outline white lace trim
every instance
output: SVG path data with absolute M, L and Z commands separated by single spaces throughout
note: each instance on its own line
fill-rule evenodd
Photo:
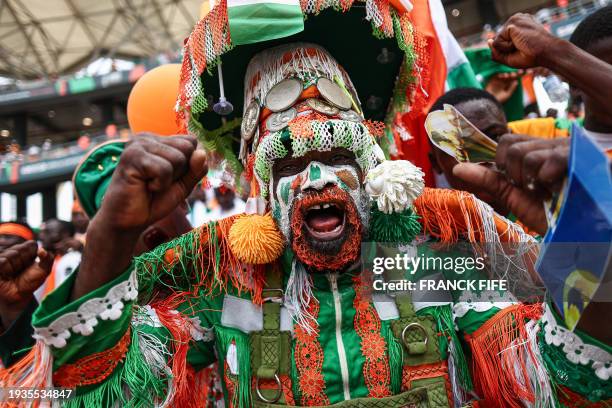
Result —
M 518 302 L 510 292 L 506 291 L 502 294 L 497 291 L 486 290 L 479 293 L 472 291 L 464 291 L 458 300 L 453 306 L 453 312 L 456 318 L 460 318 L 466 315 L 471 310 L 478 312 L 485 312 L 495 307 L 501 309 L 511 306 Z
M 546 305 L 544 313 L 541 320 L 544 330 L 544 339 L 548 345 L 563 346 L 562 349 L 569 361 L 575 364 L 588 365 L 594 370 L 597 377 L 603 380 L 609 380 L 612 376 L 612 355 L 599 347 L 584 343 L 580 337 L 574 333 L 558 324 L 551 311 L 549 305 Z
M 128 279 L 110 288 L 104 297 L 97 298 L 93 298 L 80 305 L 76 312 L 69 312 L 59 317 L 47 327 L 36 327 L 33 338 L 42 340 L 45 344 L 60 348 L 66 347 L 67 339 L 71 336 L 71 332 L 85 336 L 89 336 L 94 332 L 94 328 L 98 323 L 98 319 L 107 320 L 117 320 L 122 314 L 124 306 L 124 302 L 134 301 L 138 295 L 137 280 L 135 271 L 133 270 Z

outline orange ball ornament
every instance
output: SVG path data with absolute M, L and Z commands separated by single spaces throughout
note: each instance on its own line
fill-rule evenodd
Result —
M 178 134 L 179 130 L 175 117 L 175 108 L 179 87 L 181 64 L 167 64 L 155 68 L 144 74 L 134 85 L 128 98 L 127 109 L 127 117 L 130 128 L 133 133 L 148 132 L 164 136 Z

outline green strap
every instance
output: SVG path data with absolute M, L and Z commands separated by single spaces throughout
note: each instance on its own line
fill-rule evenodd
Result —
M 281 276 L 278 268 L 272 267 L 267 270 L 265 284 L 262 294 L 264 300 L 263 309 L 263 330 L 261 333 L 261 365 L 257 370 L 257 377 L 272 380 L 279 371 L 281 347 L 280 332 L 280 308 L 282 299 Z
M 397 306 L 400 318 L 413 319 L 417 316 L 413 304 L 411 294 L 407 291 L 403 291 L 405 292 L 397 293 L 394 298 Z M 395 269 L 391 269 L 386 271 L 384 276 L 386 281 L 397 281 L 405 279 L 405 271 Z
M 395 302 L 398 309 L 399 317 L 401 318 L 412 319 L 416 318 L 416 314 L 412 300 L 410 292 L 403 292 L 395 296 Z
M 266 271 L 265 287 L 262 292 L 263 304 L 262 308 L 263 322 L 263 330 L 250 333 L 251 355 L 251 364 L 252 372 L 255 377 L 254 388 L 254 395 L 257 400 L 272 401 L 284 403 L 284 397 L 280 380 L 281 375 L 289 374 L 291 365 L 291 332 L 280 330 L 280 312 L 283 295 L 281 270 L 276 266 L 270 266 Z M 279 386 L 275 389 L 261 389 L 257 387 L 261 380 L 273 380 Z
M 280 330 L 280 308 L 283 296 L 282 281 L 280 270 L 276 267 L 272 267 L 267 270 L 265 284 L 262 294 L 264 300 L 263 309 L 263 326 L 264 330 Z
M 404 349 L 404 363 L 413 366 L 438 361 L 440 357 L 437 338 L 435 331 L 435 323 L 431 316 L 417 316 L 410 291 L 404 291 L 395 295 L 394 299 L 398 310 L 399 318 L 391 324 L 393 333 L 396 338 Z M 385 274 L 386 281 L 393 280 L 399 280 L 404 278 L 404 271 L 400 270 L 388 270 Z

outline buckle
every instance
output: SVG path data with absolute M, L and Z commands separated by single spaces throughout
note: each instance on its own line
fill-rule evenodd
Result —
M 256 384 L 255 386 L 257 395 L 259 399 L 267 403 L 272 404 L 276 403 L 280 399 L 282 395 L 282 384 L 278 374 L 274 373 L 274 379 L 276 382 L 277 388 L 276 393 L 272 399 L 268 399 L 262 395 L 260 388 L 260 378 L 258 375 L 256 378 Z
M 262 296 L 264 304 L 266 302 L 281 303 L 283 302 L 284 294 L 284 290 L 280 288 L 265 288 L 262 292 Z

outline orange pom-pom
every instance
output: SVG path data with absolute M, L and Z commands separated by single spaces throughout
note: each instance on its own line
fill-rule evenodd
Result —
M 233 253 L 241 262 L 249 264 L 267 264 L 277 259 L 281 255 L 284 248 L 284 242 L 282 236 L 270 214 L 263 215 L 253 214 L 243 216 L 236 219 L 229 231 L 229 242 L 230 248 Z

